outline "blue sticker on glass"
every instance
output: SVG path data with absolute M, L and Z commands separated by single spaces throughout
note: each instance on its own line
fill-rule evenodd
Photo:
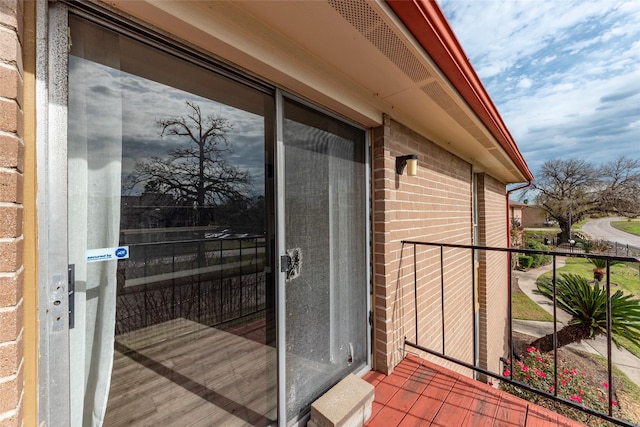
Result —
M 123 258 L 127 257 L 128 253 L 128 252 L 127 248 L 123 247 L 120 247 L 115 250 L 115 256 L 118 258 Z

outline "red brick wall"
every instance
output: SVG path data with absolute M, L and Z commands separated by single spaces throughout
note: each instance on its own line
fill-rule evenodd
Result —
M 24 157 L 22 107 L 22 83 L 23 79 L 22 52 L 22 2 L 18 0 L 1 0 L 0 5 L 0 426 L 19 426 L 23 424 L 22 404 L 24 385 L 24 349 L 23 338 L 24 334 L 23 303 L 23 223 L 22 190 Z
M 387 373 L 393 369 L 403 355 L 398 349 L 402 347 L 405 336 L 412 341 L 416 340 L 414 298 L 414 250 L 412 245 L 402 245 L 402 240 L 409 240 L 466 244 L 472 244 L 472 180 L 471 165 L 386 116 L 384 125 L 374 130 L 373 178 L 374 184 L 374 264 L 375 370 Z M 459 251 L 447 250 L 445 254 L 445 295 L 446 353 L 469 361 L 473 360 L 473 322 L 471 265 L 470 258 Z M 440 290 L 439 249 L 418 247 L 416 262 L 418 282 L 419 344 L 440 350 L 442 340 Z M 418 175 L 414 177 L 395 174 L 395 156 L 418 154 Z
M 479 251 L 479 286 L 480 320 L 479 324 L 480 336 L 480 366 L 499 373 L 501 368 L 499 358 L 508 355 L 507 347 L 508 325 L 507 321 L 508 307 L 508 281 L 509 269 L 507 253 Z M 507 247 L 507 208 L 505 195 L 506 191 L 505 185 L 482 173 L 478 178 L 479 246 Z

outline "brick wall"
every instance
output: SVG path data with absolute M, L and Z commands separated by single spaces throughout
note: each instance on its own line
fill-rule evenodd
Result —
M 410 240 L 467 244 L 472 244 L 472 182 L 471 165 L 389 118 L 385 116 L 384 125 L 374 130 L 373 178 L 374 184 L 374 265 L 375 369 L 388 374 L 403 355 L 398 349 L 403 346 L 404 336 L 415 341 L 414 277 L 413 250 L 411 245 L 402 245 L 402 240 Z M 447 250 L 445 256 L 445 329 L 447 353 L 470 362 L 473 358 L 472 283 L 469 258 L 454 250 Z M 417 247 L 416 269 L 419 285 L 418 292 L 419 344 L 440 349 L 442 340 L 440 290 L 439 249 Z M 418 154 L 418 175 L 414 177 L 395 174 L 395 156 Z
M 23 338 L 24 334 L 23 299 L 22 291 L 23 287 L 23 223 L 22 190 L 24 154 L 22 122 L 22 81 L 23 71 L 21 43 L 23 39 L 22 28 L 22 0 L 1 0 L 0 5 L 0 426 L 19 426 L 23 424 L 22 404 L 24 385 L 24 349 Z
M 533 206 L 526 206 L 522 208 L 522 227 L 544 227 L 547 215 L 545 211 L 540 208 Z
M 479 251 L 479 286 L 480 320 L 479 324 L 480 336 L 480 366 L 496 372 L 501 372 L 500 357 L 508 356 L 508 349 L 507 345 L 508 327 L 507 319 L 508 311 L 508 258 L 506 253 Z M 507 247 L 507 229 L 506 192 L 505 185 L 482 173 L 478 178 L 479 246 Z

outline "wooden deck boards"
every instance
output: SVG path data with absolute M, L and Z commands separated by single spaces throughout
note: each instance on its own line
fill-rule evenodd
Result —
M 117 337 L 111 386 L 105 422 L 105 426 L 129 426 L 133 425 L 150 426 L 244 426 L 248 425 L 267 426 L 276 418 L 276 406 L 275 349 L 252 340 L 183 319 L 174 320 Z
M 117 337 L 112 382 L 104 426 L 269 426 L 276 417 L 276 350 L 260 342 L 183 319 L 174 320 Z M 375 371 L 365 375 L 365 379 L 375 386 L 375 398 L 371 417 L 366 427 L 469 426 L 575 427 L 581 424 L 414 356 L 408 356 L 389 377 Z M 312 371 L 317 370 L 313 362 L 294 358 L 289 362 L 303 364 Z
M 367 423 L 366 427 L 381 427 L 400 426 L 404 427 L 453 426 L 475 426 L 565 427 L 575 427 L 583 425 L 550 411 L 471 379 L 414 356 L 410 355 L 399 364 L 391 375 L 386 376 L 372 371 L 363 377 L 375 387 L 375 397 L 371 417 Z

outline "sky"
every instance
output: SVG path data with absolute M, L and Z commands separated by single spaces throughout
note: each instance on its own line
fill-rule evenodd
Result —
M 640 160 L 640 0 L 547 0 L 438 0 L 461 45 L 533 173 L 547 160 L 561 158 L 581 158 L 599 165 L 622 155 Z
M 214 116 L 224 117 L 230 125 L 225 135 L 230 150 L 224 153 L 225 160 L 250 176 L 250 192 L 254 195 L 264 194 L 264 118 L 260 115 L 133 74 L 74 56 L 70 60 L 70 77 L 72 90 L 70 94 L 70 109 L 77 112 L 70 114 L 70 145 L 77 141 L 79 153 L 83 155 L 83 141 L 89 140 L 90 167 L 96 169 L 103 167 L 115 157 L 122 160 L 121 169 L 124 178 L 133 172 L 136 162 L 148 160 L 153 157 L 167 158 L 172 149 L 184 146 L 184 138 L 166 135 L 160 137 L 161 127 L 157 121 L 164 119 L 184 118 L 194 112 L 186 105 L 187 100 L 201 107 L 203 117 Z M 263 108 L 265 102 L 259 93 L 253 99 L 245 96 L 245 105 L 251 101 Z M 127 195 L 138 195 L 144 190 L 141 184 L 132 189 L 122 188 Z M 214 84 L 209 80 L 203 80 L 203 86 Z M 101 120 L 92 120 L 93 114 L 99 114 Z M 85 114 L 89 115 L 88 123 Z

